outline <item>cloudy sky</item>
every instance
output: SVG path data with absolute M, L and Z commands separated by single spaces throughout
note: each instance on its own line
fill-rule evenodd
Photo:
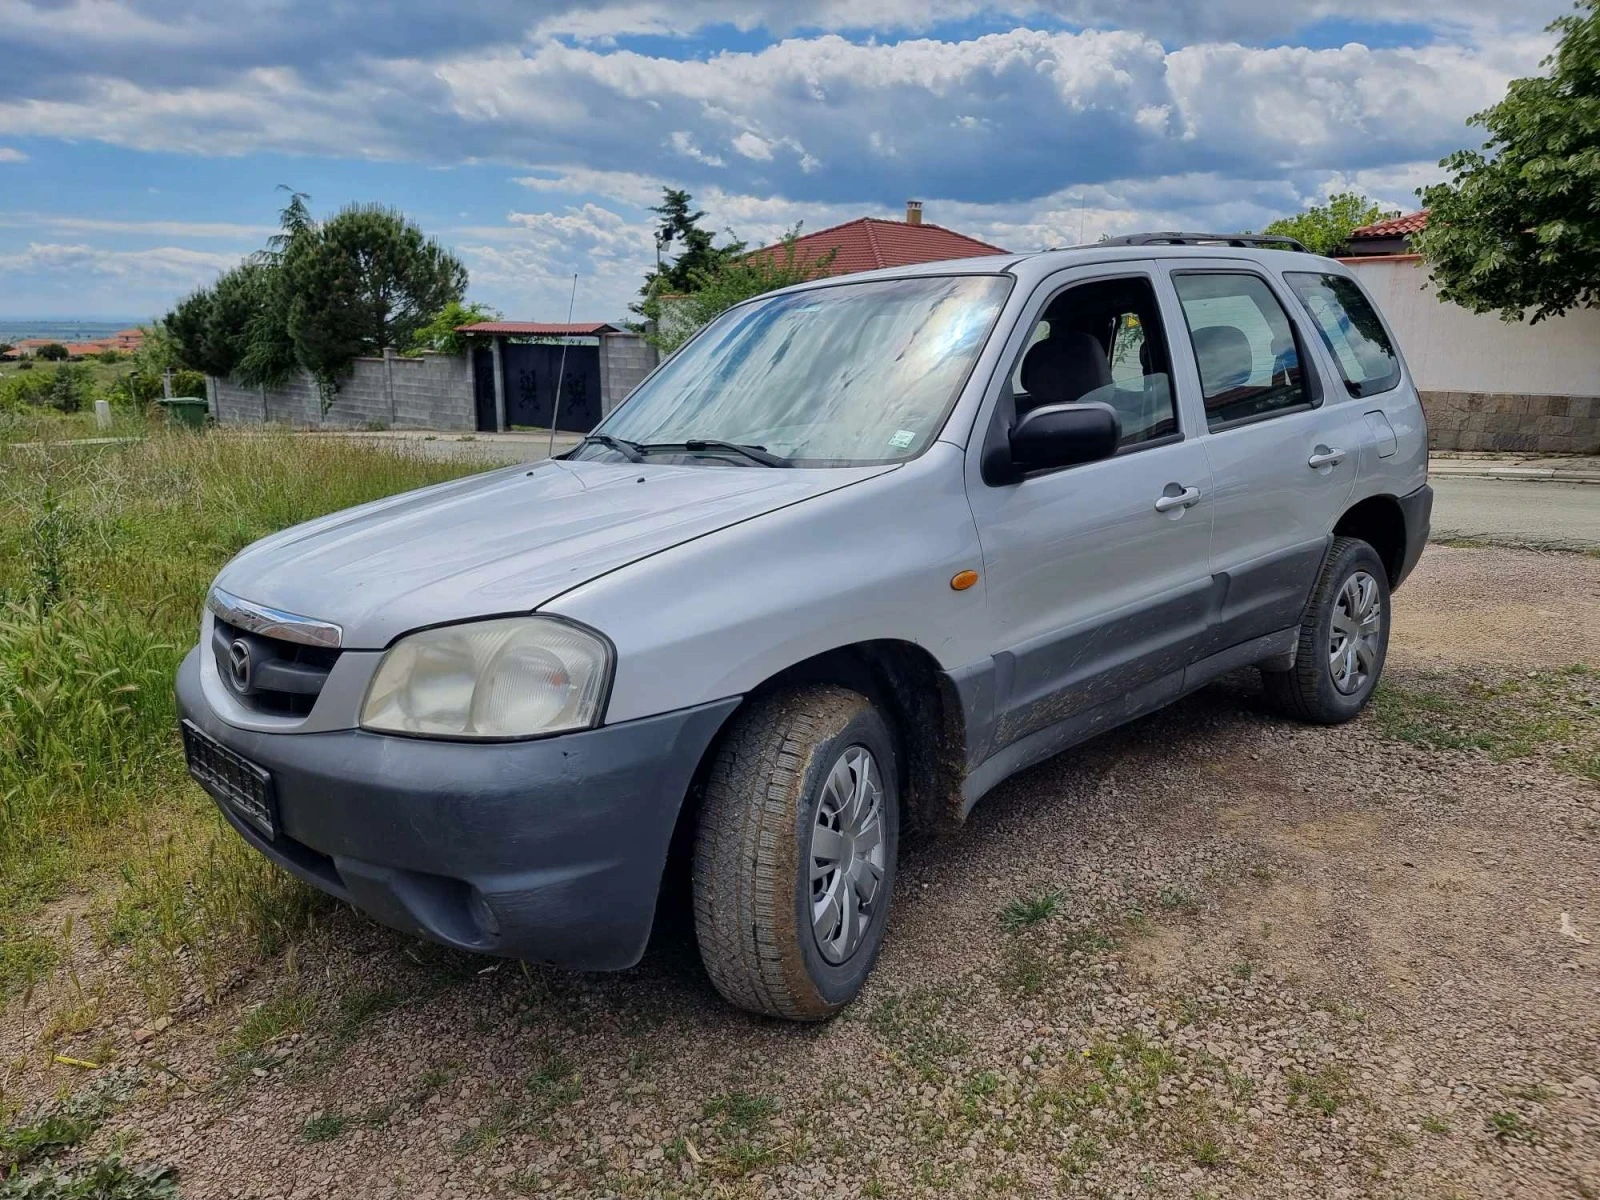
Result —
M 1464 118 L 1499 99 L 1509 78 L 1534 72 L 1552 42 L 1542 28 L 1566 6 L 1559 0 L 994 0 L 365 0 L 0 0 L 0 316 L 151 317 L 262 242 L 281 202 L 280 183 L 309 193 L 319 214 L 357 200 L 397 205 L 459 253 L 472 272 L 471 296 L 521 319 L 564 319 L 572 275 L 578 273 L 578 318 L 620 317 L 654 254 L 648 208 L 664 183 L 689 188 L 717 225 L 758 244 L 799 220 L 810 230 L 863 215 L 901 216 L 906 198 L 923 199 L 929 219 L 1017 251 L 1148 228 L 1252 229 L 1334 191 L 1354 186 L 1397 208 L 1414 208 L 1413 189 L 1438 177 L 1437 158 L 1477 139 Z

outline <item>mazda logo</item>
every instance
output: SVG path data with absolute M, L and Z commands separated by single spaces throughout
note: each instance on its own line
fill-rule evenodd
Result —
M 241 693 L 249 692 L 252 670 L 250 647 L 242 638 L 232 642 L 228 649 L 228 664 L 231 683 L 235 690 Z

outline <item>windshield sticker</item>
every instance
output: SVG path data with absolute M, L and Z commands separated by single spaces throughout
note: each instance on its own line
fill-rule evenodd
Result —
M 915 431 L 901 429 L 896 431 L 889 439 L 890 445 L 897 449 L 904 449 L 910 447 L 916 439 Z

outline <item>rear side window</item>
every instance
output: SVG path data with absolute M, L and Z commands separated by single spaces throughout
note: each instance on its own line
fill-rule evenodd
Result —
M 1400 382 L 1399 360 L 1373 306 L 1351 278 L 1319 273 L 1286 273 L 1285 277 L 1311 316 L 1327 349 L 1336 362 L 1350 394 L 1357 397 L 1369 396 L 1392 389 Z
M 1311 401 L 1298 344 L 1285 311 L 1263 278 L 1247 273 L 1183 273 L 1173 276 L 1190 334 L 1202 386 L 1208 429 L 1214 431 L 1237 422 L 1264 417 L 1308 406 Z

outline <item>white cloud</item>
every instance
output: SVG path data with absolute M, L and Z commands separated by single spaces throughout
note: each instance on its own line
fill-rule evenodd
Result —
M 405 159 L 447 163 L 469 159 L 557 165 L 556 178 L 614 171 L 823 202 L 928 193 L 992 203 L 1050 194 L 1071 183 L 1205 171 L 1365 170 L 1439 155 L 1469 140 L 1464 118 L 1498 98 L 1511 75 L 1532 69 L 1549 43 L 1544 37 L 1504 37 L 1483 48 L 1455 44 L 1379 51 L 1355 45 L 1326 50 L 1207 44 L 1171 48 L 1132 32 L 1056 33 L 1019 29 L 963 41 L 920 40 L 860 45 L 834 35 L 791 39 L 759 51 L 688 61 L 553 43 L 427 62 L 408 59 L 352 63 L 344 77 L 312 81 L 287 68 L 262 68 L 232 76 L 226 85 L 159 88 L 106 78 L 80 97 L 0 101 L 0 131 L 79 138 L 86 129 L 115 143 L 190 153 L 233 154 L 254 150 Z
M 688 132 L 679 130 L 670 133 L 668 141 L 672 148 L 679 154 L 702 164 L 714 167 L 721 167 L 726 164 L 722 158 L 702 151 Z
M 0 146 L 0 163 L 20 163 L 28 161 L 28 155 L 21 151 L 12 147 Z
M 758 135 L 747 130 L 736 135 L 732 140 L 731 145 L 736 152 L 749 159 L 760 161 L 771 161 L 773 156 L 772 144 Z
M 183 247 L 169 247 L 132 251 L 109 250 L 84 244 L 40 243 L 34 242 L 18 253 L 0 254 L 0 272 L 69 274 L 79 272 L 119 277 L 149 278 L 153 276 L 192 286 L 207 282 L 219 272 L 237 264 L 239 256 L 198 251 Z
M 164 220 L 135 221 L 119 219 L 63 216 L 34 212 L 0 212 L 0 227 L 54 230 L 73 233 L 115 233 L 154 237 L 204 238 L 211 239 L 259 239 L 277 232 L 274 226 L 219 222 Z

